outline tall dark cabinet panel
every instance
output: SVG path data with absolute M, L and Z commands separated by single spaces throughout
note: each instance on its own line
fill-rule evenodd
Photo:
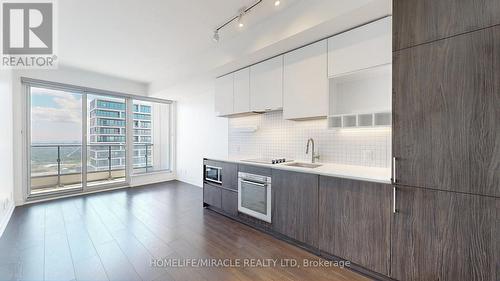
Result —
M 319 247 L 321 251 L 350 261 L 369 269 L 385 275 L 389 275 L 390 263 L 390 226 L 392 203 L 392 185 L 360 181 L 320 176 L 319 199 Z
M 394 51 L 424 43 L 495 25 L 500 23 L 500 1 L 496 0 L 393 0 L 393 45 Z
M 479 280 L 500 280 L 500 76 L 500 0 L 393 0 L 393 154 L 396 158 L 394 179 L 397 185 L 396 204 L 399 211 L 393 217 L 391 232 L 391 277 L 398 280 L 460 281 Z
M 487 281 L 495 281 L 500 280 L 498 265 L 500 258 L 500 249 L 498 241 L 500 236 L 500 199 L 491 197 L 481 196 L 408 187 L 398 187 L 396 195 L 396 205 L 398 212 L 393 219 L 392 242 L 392 278 L 404 281 L 416 280 L 437 281 L 472 281 L 476 280 Z
M 500 196 L 500 26 L 474 32 L 395 52 L 393 59 L 393 155 L 397 157 L 396 166 L 397 184 L 494 196 Z
M 318 247 L 318 188 L 319 176 L 312 174 L 291 172 L 287 171 L 272 169 L 272 229 L 282 234 L 316 248 Z
M 495 261 L 496 261 L 496 274 L 497 278 L 500 278 L 500 238 L 498 237 L 497 236 L 496 243 L 496 249 L 497 249 Z M 496 228 L 495 233 L 498 235 L 500 235 L 500 200 L 498 197 L 496 200 Z

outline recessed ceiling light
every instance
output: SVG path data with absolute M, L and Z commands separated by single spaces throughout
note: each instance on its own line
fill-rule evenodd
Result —
M 279 6 L 280 4 L 280 0 L 277 0 L 274 2 L 274 6 Z

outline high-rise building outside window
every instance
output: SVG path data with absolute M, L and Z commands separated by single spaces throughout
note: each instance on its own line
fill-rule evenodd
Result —
M 126 140 L 126 106 L 125 102 L 113 97 L 105 97 L 101 96 L 97 97 L 89 96 L 90 106 L 89 110 L 90 122 L 90 127 L 89 143 L 91 147 L 89 151 L 89 169 L 96 171 L 103 170 L 107 170 L 109 167 L 108 155 L 109 145 L 114 144 L 118 145 L 111 150 L 112 154 L 121 153 L 123 157 L 112 157 L 111 167 L 115 169 L 124 169 L 126 165 L 126 159 L 124 151 Z M 134 143 L 133 164 L 134 169 L 147 169 L 147 157 L 145 157 L 146 149 L 152 146 L 151 131 L 151 105 L 143 104 L 133 104 Z M 149 157 L 148 164 L 152 159 L 151 151 L 148 149 Z

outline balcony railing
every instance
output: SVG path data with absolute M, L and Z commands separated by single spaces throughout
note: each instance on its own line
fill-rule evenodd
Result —
M 153 167 L 153 144 L 134 144 L 134 164 L 133 164 L 135 172 L 141 172 L 141 170 L 144 172 L 149 172 Z M 138 163 L 135 162 L 135 159 L 139 159 Z M 144 160 L 144 165 L 141 165 L 143 160 Z M 145 151 L 142 153 L 140 152 Z M 137 151 L 137 156 L 136 154 Z
M 52 145 L 31 145 L 31 189 L 59 188 L 82 185 L 82 145 L 78 144 L 56 144 Z M 86 178 L 88 184 L 99 184 L 103 182 L 116 181 L 125 178 L 126 154 L 125 145 L 121 144 L 87 144 L 87 173 Z M 152 163 L 152 144 L 134 144 L 133 161 L 133 167 L 135 172 L 148 172 L 153 168 Z

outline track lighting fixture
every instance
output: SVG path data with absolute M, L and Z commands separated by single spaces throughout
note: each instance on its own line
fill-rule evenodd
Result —
M 237 15 L 234 16 L 230 19 L 221 25 L 217 27 L 214 31 L 213 38 L 212 36 L 213 41 L 218 42 L 220 41 L 219 30 L 220 30 L 228 25 L 234 21 L 236 21 L 239 28 L 243 28 L 244 26 L 243 18 L 246 14 L 250 12 L 251 9 L 260 4 L 263 0 L 259 0 L 247 8 L 245 7 L 240 8 Z M 278 6 L 280 1 L 279 1 L 275 1 L 275 7 L 276 6 Z M 278 4 L 276 4 L 276 2 L 278 2 Z

